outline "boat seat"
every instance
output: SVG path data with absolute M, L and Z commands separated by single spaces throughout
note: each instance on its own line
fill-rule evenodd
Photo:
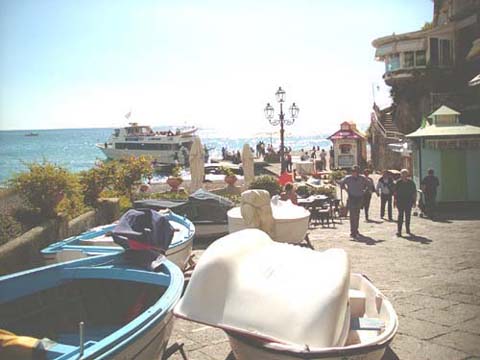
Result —
M 354 317 L 356 318 L 351 318 L 350 323 L 350 329 L 353 330 L 378 331 L 382 331 L 385 327 L 385 322 L 382 320 L 378 318 L 370 318 L 358 317 L 360 318 Z
M 365 310 L 366 297 L 365 293 L 359 290 L 351 289 L 349 289 L 349 293 L 350 309 L 352 318 L 354 317 L 359 318 L 363 317 L 365 313 L 366 309 Z

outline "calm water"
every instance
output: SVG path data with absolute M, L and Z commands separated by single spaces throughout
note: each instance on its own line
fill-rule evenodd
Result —
M 112 129 L 62 129 L 58 130 L 34 130 L 39 136 L 24 136 L 31 131 L 0 131 L 0 185 L 15 173 L 26 170 L 24 163 L 45 159 L 66 167 L 73 171 L 79 171 L 91 168 L 97 159 L 103 160 L 106 158 L 101 151 L 95 147 L 95 143 L 104 143 L 112 133 Z M 203 143 L 209 148 L 213 148 L 210 153 L 211 157 L 219 158 L 222 146 L 226 146 L 229 150 L 241 150 L 244 143 L 249 143 L 253 148 L 258 140 L 262 140 L 267 144 L 273 141 L 273 145 L 278 147 L 279 139 L 267 137 L 235 138 L 225 138 L 215 131 L 211 130 L 199 130 L 198 134 L 201 138 Z M 291 146 L 294 150 L 307 149 L 315 145 L 326 149 L 331 143 L 322 136 L 290 136 L 286 138 L 286 146 Z

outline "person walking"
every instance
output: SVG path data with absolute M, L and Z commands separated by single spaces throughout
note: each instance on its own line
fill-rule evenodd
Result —
M 364 176 L 367 183 L 367 185 L 366 189 L 364 193 L 363 202 L 363 206 L 365 215 L 365 219 L 368 223 L 369 221 L 369 210 L 372 194 L 376 192 L 374 183 L 373 179 L 369 177 L 370 173 L 369 169 L 365 169 L 364 172 Z
M 321 165 L 322 169 L 320 170 L 326 170 L 326 162 L 327 152 L 326 154 L 325 149 L 322 149 L 320 153 Z
M 434 174 L 434 170 L 430 168 L 428 171 L 428 175 L 423 178 L 421 182 L 421 188 L 424 194 L 425 206 L 425 212 L 428 217 L 433 218 L 436 205 L 436 199 L 437 189 L 439 185 L 439 180 Z
M 407 235 L 411 235 L 410 227 L 411 209 L 415 205 L 417 193 L 415 183 L 410 179 L 408 177 L 409 174 L 407 169 L 401 169 L 401 178 L 395 183 L 394 196 L 394 205 L 398 210 L 397 231 L 396 235 L 401 238 L 402 232 L 403 221 L 405 220 L 405 227 Z
M 333 146 L 331 146 L 329 152 L 329 164 L 330 170 L 333 170 L 334 166 L 334 151 Z
M 385 170 L 382 176 L 377 183 L 376 190 L 377 195 L 379 195 L 381 200 L 381 206 L 380 213 L 382 220 L 385 215 L 385 205 L 387 205 L 388 215 L 388 220 L 393 222 L 392 209 L 392 199 L 394 183 L 391 174 L 388 170 Z
M 348 195 L 347 206 L 350 213 L 350 236 L 353 238 L 357 238 L 360 234 L 358 229 L 359 227 L 359 222 L 360 210 L 362 205 L 364 194 L 367 188 L 367 182 L 364 176 L 360 175 L 360 170 L 358 166 L 354 166 L 352 169 L 352 174 L 345 177 L 339 182 L 341 189 L 346 189 Z

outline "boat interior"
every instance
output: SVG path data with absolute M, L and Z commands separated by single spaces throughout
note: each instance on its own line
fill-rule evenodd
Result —
M 79 346 L 79 323 L 84 322 L 85 343 L 99 341 L 120 328 L 153 304 L 161 297 L 165 289 L 153 284 L 107 279 L 75 279 L 47 289 L 12 300 L 0 305 L 0 327 L 19 336 L 28 336 L 36 338 L 47 338 L 61 344 L 73 346 Z
M 350 323 L 348 335 L 345 344 L 341 346 L 329 348 L 308 348 L 287 344 L 276 343 L 250 335 L 230 330 L 226 332 L 230 336 L 231 340 L 276 353 L 281 358 L 282 358 L 277 351 L 289 353 L 304 354 L 306 358 L 316 358 L 314 354 L 323 354 L 339 352 L 344 355 L 352 354 L 363 348 L 370 348 L 377 349 L 385 345 L 393 336 L 398 326 L 398 322 L 396 314 L 391 304 L 373 285 L 367 278 L 360 274 L 351 274 L 350 279 L 349 299 L 350 311 Z

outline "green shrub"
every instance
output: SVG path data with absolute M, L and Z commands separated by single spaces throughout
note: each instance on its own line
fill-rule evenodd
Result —
M 134 195 L 135 200 L 152 199 L 173 200 L 187 200 L 189 195 L 186 191 L 180 191 L 178 192 L 166 192 L 144 193 L 138 193 Z
M 126 196 L 132 201 L 135 188 L 140 185 L 143 179 L 151 177 L 153 175 L 153 171 L 150 158 L 142 156 L 138 157 L 131 157 L 117 164 L 118 165 L 115 172 L 114 190 Z
M 80 182 L 85 204 L 89 206 L 96 207 L 101 193 L 106 189 L 113 186 L 115 179 L 115 174 L 119 163 L 114 161 L 112 162 L 108 162 L 96 164 L 95 167 L 80 173 Z
M 22 224 L 12 215 L 7 213 L 2 213 L 0 216 L 0 245 L 4 244 L 22 234 L 23 230 Z
M 84 209 L 81 193 L 81 187 L 77 176 L 62 167 L 44 160 L 42 163 L 27 163 L 28 171 L 15 175 L 9 182 L 30 207 L 39 210 L 40 215 L 44 218 L 51 218 L 56 216 L 60 211 L 64 211 L 68 217 L 72 217 L 76 215 Z
M 170 176 L 176 178 L 181 177 L 181 172 L 182 168 L 181 166 L 177 164 L 178 165 L 173 166 L 170 171 Z
M 330 198 L 336 198 L 336 187 L 334 186 L 328 185 L 324 185 L 318 188 L 312 189 L 311 194 L 312 195 L 324 195 Z
M 330 173 L 330 179 L 332 183 L 334 183 L 342 179 L 346 176 L 347 172 L 344 170 L 335 170 Z
M 224 174 L 226 175 L 224 176 L 235 176 L 235 174 L 234 172 L 230 167 L 226 166 L 222 166 L 218 169 Z
M 273 196 L 279 194 L 281 190 L 281 188 L 276 178 L 272 176 L 267 175 L 263 175 L 255 178 L 255 180 L 250 184 L 249 189 L 260 189 L 267 190 L 270 194 L 270 196 Z

